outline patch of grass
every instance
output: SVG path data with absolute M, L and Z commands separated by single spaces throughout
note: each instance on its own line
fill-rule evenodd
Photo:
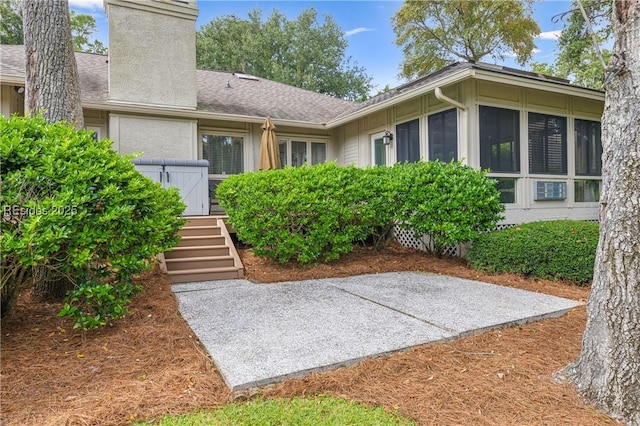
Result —
M 166 416 L 148 423 L 138 423 L 139 426 L 150 424 L 160 426 L 208 426 L 213 425 L 254 426 L 271 425 L 312 426 L 356 425 L 360 426 L 415 425 L 414 422 L 396 414 L 387 412 L 381 407 L 370 407 L 354 402 L 343 399 L 326 396 L 285 399 L 266 399 L 260 398 L 244 403 L 232 403 L 214 411 L 199 412 L 178 416 Z

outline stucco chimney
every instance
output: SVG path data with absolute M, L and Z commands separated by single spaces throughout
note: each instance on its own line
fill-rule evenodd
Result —
M 108 17 L 109 33 L 109 95 L 111 100 L 134 103 L 176 107 L 195 108 L 197 102 L 196 83 L 195 24 L 198 14 L 196 0 L 105 0 L 105 11 Z

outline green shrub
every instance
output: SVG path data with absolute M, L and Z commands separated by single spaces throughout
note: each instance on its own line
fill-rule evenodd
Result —
M 565 220 L 530 223 L 507 229 L 484 234 L 475 239 L 468 255 L 470 265 L 474 268 L 494 272 L 511 272 L 533 277 L 571 281 L 581 285 L 589 284 L 592 280 L 595 257 L 599 236 L 599 224 L 589 222 Z
M 254 172 L 231 176 L 217 187 L 216 195 L 227 214 L 239 238 L 252 246 L 257 255 L 271 258 L 283 263 L 292 260 L 304 264 L 331 260 L 351 251 L 354 241 L 362 241 L 376 232 L 379 238 L 393 225 L 393 207 L 389 176 L 383 172 L 361 169 L 354 167 L 339 167 L 333 162 L 313 166 Z
M 11 303 L 22 288 L 29 287 L 34 269 L 48 271 L 46 275 L 64 276 L 76 286 L 68 296 L 66 305 L 61 314 L 74 316 L 78 327 L 89 328 L 105 324 L 112 318 L 123 316 L 126 312 L 126 305 L 137 288 L 131 283 L 134 275 L 151 266 L 153 257 L 178 243 L 176 233 L 184 222 L 179 216 L 185 207 L 176 189 L 166 190 L 136 171 L 129 157 L 123 157 L 111 149 L 109 140 L 95 141 L 90 133 L 76 130 L 65 124 L 50 124 L 40 117 L 31 118 L 13 117 L 8 120 L 0 118 L 0 156 L 2 163 L 1 180 L 2 232 L 0 236 L 3 309 L 5 314 L 5 300 Z
M 402 227 L 412 230 L 417 236 L 429 236 L 433 244 L 433 249 L 439 257 L 445 247 L 472 240 L 485 230 L 494 228 L 503 217 L 504 205 L 499 202 L 499 194 L 492 180 L 486 178 L 486 173 L 457 162 L 443 163 L 438 161 L 432 162 L 421 161 L 413 163 L 399 163 L 394 166 L 394 178 L 401 194 L 401 201 L 398 207 L 398 218 Z

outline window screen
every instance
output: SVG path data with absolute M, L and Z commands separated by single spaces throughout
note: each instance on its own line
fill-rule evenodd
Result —
M 528 119 L 529 155 L 529 172 L 535 174 L 550 174 L 567 175 L 567 145 L 566 118 L 536 113 L 528 113 Z
M 417 162 L 420 158 L 420 145 L 419 120 L 417 119 L 396 126 L 396 130 L 397 162 Z
M 480 114 L 479 126 L 480 136 L 480 156 L 481 168 L 485 169 L 489 169 L 493 172 L 520 173 L 519 128 L 519 111 L 485 106 L 480 106 L 479 110 Z
M 595 121 L 579 120 L 575 120 L 576 162 L 576 175 L 586 175 L 597 176 L 601 175 L 601 160 L 602 154 L 601 127 L 600 123 Z
M 429 161 L 439 160 L 443 162 L 448 162 L 457 160 L 457 109 L 453 109 L 428 116 L 428 127 Z

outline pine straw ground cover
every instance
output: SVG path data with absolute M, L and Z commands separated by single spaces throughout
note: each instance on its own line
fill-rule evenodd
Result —
M 28 296 L 23 297 L 15 314 L 2 321 L 1 411 L 0 424 L 5 425 L 121 425 L 132 421 L 220 406 L 234 399 L 201 346 L 177 311 L 177 305 L 166 276 L 156 271 L 143 276 L 144 292 L 134 300 L 130 315 L 107 328 L 85 333 L 72 330 L 70 320 L 55 318 L 60 305 L 29 302 Z M 577 357 L 585 324 L 585 308 L 581 307 L 560 318 L 487 333 L 447 343 L 428 345 L 407 352 L 365 361 L 358 365 L 265 387 L 260 392 L 267 398 L 328 394 L 383 407 L 427 425 L 610 425 L 616 422 L 582 403 L 570 385 L 553 382 L 552 374 Z M 461 260 L 434 258 L 413 250 L 393 246 L 380 253 L 360 247 L 343 260 L 302 270 L 292 266 L 282 266 L 257 258 L 247 251 L 241 253 L 248 278 L 257 282 L 270 282 L 404 270 L 431 271 L 531 290 L 584 301 L 589 289 L 556 282 L 527 280 L 513 275 L 490 276 L 468 269 Z

